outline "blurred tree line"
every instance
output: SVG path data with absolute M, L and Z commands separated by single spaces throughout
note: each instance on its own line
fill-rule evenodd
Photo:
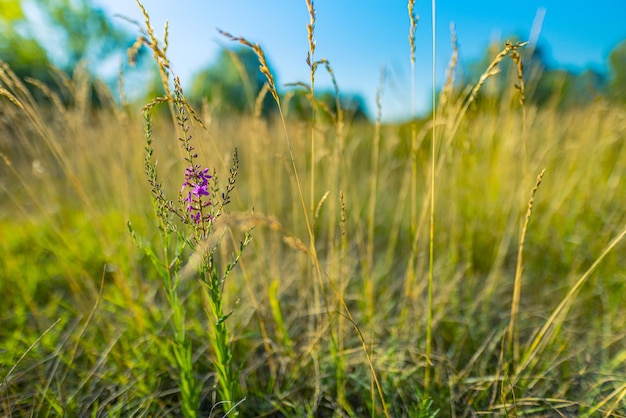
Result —
M 608 58 L 608 75 L 589 68 L 577 72 L 548 65 L 549 59 L 543 45 L 528 45 L 519 49 L 523 66 L 526 102 L 539 106 L 550 105 L 563 109 L 585 105 L 602 96 L 613 102 L 626 104 L 626 39 L 611 51 Z M 479 96 L 478 102 L 499 102 L 506 98 L 514 100 L 517 70 L 512 60 L 507 58 L 498 65 L 499 72 L 497 76 L 488 78 Z M 482 59 L 472 63 L 468 66 L 465 78 L 457 85 L 459 95 L 465 85 L 475 83 L 496 56 L 503 48 L 504 42 L 491 44 Z M 514 42 L 518 40 L 518 36 L 511 36 Z
M 269 116 L 278 110 L 271 95 L 263 90 L 266 80 L 265 75 L 260 71 L 258 58 L 253 51 L 248 48 L 240 47 L 235 49 L 222 49 L 214 63 L 197 74 L 192 81 L 192 87 L 189 95 L 191 99 L 199 102 L 203 101 L 208 104 L 213 114 L 225 115 L 257 112 L 264 116 Z M 304 87 L 293 86 L 289 89 L 282 92 L 285 113 L 301 119 L 308 119 L 312 113 L 311 101 Z M 366 119 L 367 115 L 363 98 L 358 95 L 339 94 L 339 106 L 353 120 L 361 120 Z M 336 92 L 329 90 L 316 91 L 315 101 L 319 117 L 330 118 L 337 114 L 338 106 Z
M 0 60 L 4 61 L 20 79 L 34 78 L 42 82 L 54 91 L 58 91 L 59 81 L 55 74 L 54 68 L 71 77 L 81 62 L 87 64 L 89 73 L 96 74 L 100 67 L 107 64 L 107 60 L 124 51 L 133 40 L 133 36 L 119 28 L 111 19 L 103 9 L 94 6 L 90 0 L 0 0 Z
M 104 77 L 99 70 L 107 62 L 116 57 L 121 57 L 134 42 L 137 35 L 124 30 L 101 8 L 96 7 L 91 0 L 0 0 L 0 60 L 8 64 L 21 80 L 36 79 L 58 93 L 61 84 L 57 70 L 71 78 L 79 64 L 84 63 L 94 79 Z M 213 115 L 228 115 L 255 112 L 258 108 L 263 116 L 268 116 L 277 111 L 270 94 L 260 97 L 266 78 L 260 71 L 258 59 L 254 53 L 245 47 L 233 50 L 223 49 L 214 63 L 199 72 L 192 80 L 188 98 L 199 105 L 206 103 Z M 164 94 L 155 65 L 140 58 L 139 62 L 147 97 Z M 292 89 L 286 112 L 301 118 L 309 117 L 312 111 L 304 90 Z M 342 95 L 339 102 L 344 110 L 350 112 L 352 118 L 359 119 L 367 118 L 364 101 L 359 95 Z M 337 101 L 335 95 L 329 91 L 324 91 L 316 95 L 316 100 L 327 113 L 336 113 Z M 32 88 L 36 98 L 43 99 L 36 88 Z M 110 86 L 115 84 L 115 77 L 106 81 Z M 97 95 L 92 98 L 97 103 Z
M 137 36 L 124 30 L 102 9 L 97 7 L 89 0 L 0 0 L 0 60 L 5 61 L 20 78 L 34 77 L 54 89 L 58 86 L 52 66 L 71 76 L 80 62 L 85 62 L 92 75 L 100 77 L 97 69 L 113 57 L 121 57 Z M 608 75 L 590 69 L 577 73 L 561 68 L 550 68 L 542 47 L 528 48 L 522 54 L 526 86 L 526 101 L 540 105 L 551 104 L 562 108 L 583 105 L 601 96 L 617 103 L 626 104 L 626 40 L 615 47 L 608 57 Z M 191 80 L 190 99 L 208 106 L 212 113 L 218 115 L 257 112 L 269 117 L 276 109 L 269 94 L 262 95 L 265 78 L 259 69 L 259 63 L 254 53 L 247 49 L 223 49 L 213 64 L 202 70 Z M 314 101 L 321 117 L 330 117 L 337 112 L 337 103 L 354 119 L 365 119 L 367 114 L 363 99 L 358 95 L 341 95 L 338 100 L 333 90 L 318 92 Z M 285 112 L 300 118 L 309 118 L 312 112 L 310 99 L 305 89 L 296 86 L 284 91 L 286 107 Z M 480 101 L 499 100 L 512 88 L 511 77 L 491 77 L 481 92 Z M 475 82 L 500 49 L 499 45 L 487 51 L 484 58 L 468 66 L 466 70 L 467 78 L 459 83 L 459 92 L 463 85 Z M 502 63 L 502 73 L 514 75 L 515 71 L 509 59 Z M 152 82 L 146 82 L 151 94 L 159 94 L 155 76 Z M 142 71 L 153 71 L 144 62 Z

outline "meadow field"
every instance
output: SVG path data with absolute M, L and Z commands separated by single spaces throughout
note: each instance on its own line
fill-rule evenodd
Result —
M 600 98 L 584 106 L 565 108 L 528 102 L 533 79 L 518 63 L 524 45 L 505 43 L 482 76 L 465 89 L 447 83 L 438 94 L 435 114 L 403 123 L 353 120 L 350 112 L 321 105 L 310 93 L 311 117 L 303 119 L 289 114 L 285 95 L 279 95 L 260 46 L 225 33 L 235 44 L 250 47 L 258 55 L 269 84 L 262 94 L 272 96 L 278 112 L 215 117 L 206 106 L 190 104 L 149 25 L 139 43 L 157 58 L 166 93 L 141 104 L 125 103 L 78 69 L 72 78 L 59 76 L 59 93 L 33 81 L 20 80 L 2 63 L 0 73 L 0 416 L 157 416 L 327 417 L 626 416 L 626 109 Z M 510 86 L 496 101 L 482 95 L 482 88 L 497 77 Z M 511 71 L 493 71 L 506 61 Z M 328 71 L 322 62 L 310 71 Z

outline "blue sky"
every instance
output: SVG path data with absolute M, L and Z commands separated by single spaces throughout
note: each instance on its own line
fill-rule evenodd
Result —
M 606 72 L 607 55 L 621 40 L 626 39 L 626 0 L 598 0 L 591 2 L 556 0 L 505 2 L 498 0 L 438 1 L 436 5 L 437 80 L 443 80 L 450 55 L 450 24 L 454 22 L 460 48 L 461 62 L 466 64 L 481 58 L 490 41 L 504 39 L 513 34 L 519 34 L 528 40 L 535 20 L 542 20 L 538 41 L 547 51 L 551 64 L 576 71 L 588 67 Z M 187 86 L 197 71 L 213 62 L 220 47 L 231 44 L 217 33 L 217 27 L 261 45 L 276 73 L 278 84 L 308 81 L 309 75 L 305 60 L 308 49 L 307 33 L 308 13 L 304 0 L 180 0 L 176 2 L 160 0 L 143 0 L 158 34 L 162 35 L 165 20 L 169 21 L 169 55 L 175 70 Z M 330 61 L 341 89 L 348 93 L 360 93 L 365 97 L 369 111 L 375 112 L 375 96 L 380 83 L 381 68 L 385 68 L 387 77 L 383 93 L 383 116 L 387 120 L 411 116 L 411 74 L 408 37 L 409 25 L 406 1 L 393 0 L 316 0 L 317 20 L 315 31 L 317 42 L 316 59 L 325 58 Z M 432 49 L 431 2 L 416 0 L 416 9 L 419 19 L 416 35 L 415 103 L 417 114 L 428 109 L 432 90 Z M 133 0 L 94 0 L 112 14 L 119 14 L 141 21 L 141 13 Z M 320 88 L 330 86 L 329 78 L 320 72 L 317 83 Z

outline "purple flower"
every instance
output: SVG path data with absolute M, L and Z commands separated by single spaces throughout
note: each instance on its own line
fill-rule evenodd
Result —
M 208 167 L 203 169 L 198 165 L 185 168 L 185 180 L 182 186 L 181 191 L 182 202 L 184 202 L 186 211 L 189 215 L 190 220 L 196 223 L 212 220 L 212 215 L 203 213 L 203 209 L 212 204 L 210 200 L 202 197 L 210 196 L 209 189 L 209 181 L 212 177 L 209 173 Z M 184 193 L 187 188 L 186 196 Z

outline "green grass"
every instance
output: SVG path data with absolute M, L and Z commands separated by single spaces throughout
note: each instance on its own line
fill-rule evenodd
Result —
M 284 115 L 268 121 L 248 115 L 217 119 L 198 112 L 207 129 L 191 118 L 188 124 L 200 163 L 227 179 L 233 148 L 239 149 L 240 168 L 231 201 L 214 232 L 222 238 L 214 253 L 216 269 L 223 270 L 253 225 L 252 240 L 218 295 L 223 311 L 232 358 L 220 360 L 211 300 L 194 274 L 172 289 L 126 230 L 127 220 L 146 246 L 162 248 L 144 165 L 144 121 L 136 106 L 121 108 L 109 99 L 95 112 L 85 109 L 85 80 L 78 76 L 66 86 L 71 105 L 32 103 L 5 68 L 0 83 L 9 92 L 0 97 L 3 128 L 12 140 L 1 145 L 0 238 L 0 411 L 2 416 L 178 416 L 189 406 L 181 392 L 181 366 L 171 352 L 176 340 L 176 309 L 184 309 L 184 327 L 191 351 L 187 378 L 200 385 L 198 415 L 223 416 L 228 409 L 216 364 L 226 363 L 238 381 L 236 412 L 241 416 L 410 416 L 534 415 L 625 416 L 626 260 L 624 253 L 626 182 L 626 110 L 599 99 L 585 108 L 562 110 L 518 104 L 512 73 L 511 99 L 497 105 L 479 101 L 465 109 L 462 95 L 451 95 L 438 113 L 434 161 L 429 120 L 390 124 L 351 123 L 349 115 L 318 115 L 309 123 Z M 182 133 L 167 114 L 154 113 L 151 138 L 163 191 L 176 203 L 186 164 L 178 139 Z M 429 223 L 431 173 L 435 170 L 432 315 L 429 323 Z M 537 175 L 545 169 L 524 235 L 522 228 Z M 520 237 L 524 238 L 522 270 L 517 272 Z M 193 251 L 183 250 L 181 261 L 193 258 Z M 520 301 L 513 302 L 517 282 Z

